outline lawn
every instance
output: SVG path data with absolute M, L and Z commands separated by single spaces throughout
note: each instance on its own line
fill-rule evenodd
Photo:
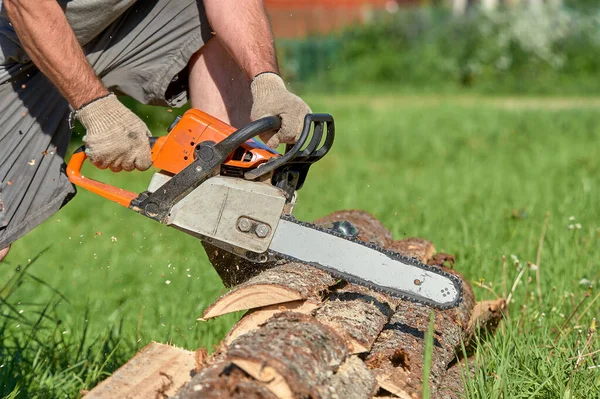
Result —
M 600 352 L 600 344 L 592 319 L 600 315 L 598 288 L 600 277 L 600 117 L 597 99 L 535 99 L 433 96 L 349 96 L 306 95 L 314 111 L 332 113 L 336 120 L 337 140 L 330 154 L 312 168 L 294 214 L 300 219 L 310 220 L 341 209 L 360 209 L 370 212 L 388 226 L 396 238 L 419 236 L 433 241 L 438 251 L 457 254 L 456 268 L 474 283 L 478 300 L 511 294 L 510 316 L 496 336 L 483 340 L 477 355 L 478 372 L 467 382 L 471 398 L 600 398 Z M 208 322 L 195 321 L 204 308 L 225 291 L 197 240 L 81 190 L 77 197 L 63 210 L 16 244 L 0 271 L 0 394 L 15 398 L 77 397 L 80 390 L 90 388 L 152 340 L 192 349 L 216 345 L 240 314 Z M 113 174 L 88 168 L 85 174 L 138 192 L 146 188 L 150 173 Z M 162 109 L 141 109 L 155 131 L 164 131 L 174 114 Z M 538 292 L 536 264 L 541 278 Z

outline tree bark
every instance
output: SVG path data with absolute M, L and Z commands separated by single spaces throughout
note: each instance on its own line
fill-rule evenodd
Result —
M 311 298 L 321 298 L 329 288 L 335 284 L 336 280 L 328 274 L 310 266 L 298 263 L 287 263 L 268 269 L 257 275 L 225 294 L 205 310 L 202 319 L 205 320 L 236 311 L 251 309 Z
M 222 362 L 217 361 L 208 366 L 192 378 L 190 382 L 173 398 L 181 399 L 279 399 L 274 395 L 264 385 L 230 362 L 226 361 Z
M 348 210 L 336 212 L 322 218 L 316 220 L 314 223 L 326 227 L 331 227 L 334 222 L 346 220 L 350 222 L 357 227 L 359 231 L 358 238 L 365 242 L 372 242 L 382 247 L 387 247 L 393 240 L 392 234 L 382 223 L 369 213 L 358 210 Z

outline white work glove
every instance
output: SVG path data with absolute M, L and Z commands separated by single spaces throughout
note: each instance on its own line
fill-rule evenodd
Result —
M 280 76 L 272 72 L 268 72 L 257 75 L 253 80 L 251 84 L 251 91 L 253 100 L 253 104 L 251 112 L 251 119 L 254 121 L 261 118 L 269 116 L 278 116 L 282 119 L 281 128 L 274 134 L 260 136 L 267 146 L 275 149 L 280 143 L 292 144 L 296 142 L 302 131 L 304 119 L 306 115 L 312 112 L 308 105 L 300 98 L 287 90 L 284 82 Z
M 131 171 L 135 169 L 146 170 L 152 165 L 151 152 L 148 137 L 152 135 L 143 121 L 120 102 L 113 93 L 91 102 L 75 112 L 75 116 L 82 124 L 86 130 L 86 135 L 82 138 L 86 148 L 86 154 L 93 164 L 102 169 L 110 168 L 114 173 L 122 170 Z

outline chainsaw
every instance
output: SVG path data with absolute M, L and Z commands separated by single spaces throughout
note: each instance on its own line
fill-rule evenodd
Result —
M 237 129 L 197 109 L 190 109 L 176 119 L 169 128 L 168 135 L 150 138 L 153 166 L 159 170 L 153 176 L 146 191 L 139 193 L 127 191 L 83 176 L 80 171 L 86 159 L 84 146 L 75 151 L 68 164 L 67 173 L 71 182 L 156 221 L 174 227 L 215 246 L 258 264 L 281 260 L 298 261 L 321 269 L 336 277 L 408 300 L 443 309 L 456 307 L 462 299 L 462 286 L 459 278 L 438 268 L 427 265 L 419 261 L 359 240 L 356 228 L 349 223 L 339 223 L 329 228 L 298 221 L 292 215 L 298 192 L 305 182 L 310 166 L 325 156 L 334 142 L 335 126 L 332 116 L 325 114 L 306 114 L 302 131 L 295 145 L 287 145 L 285 152 L 281 154 L 256 140 L 257 136 L 279 130 L 281 122 L 280 117 L 265 117 Z

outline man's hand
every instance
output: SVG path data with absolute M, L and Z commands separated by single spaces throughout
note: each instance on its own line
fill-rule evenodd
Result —
M 251 87 L 253 102 L 251 113 L 251 119 L 256 120 L 268 116 L 279 116 L 282 121 L 281 128 L 277 132 L 268 136 L 261 136 L 261 138 L 270 148 L 275 148 L 282 143 L 292 144 L 296 142 L 302 130 L 304 118 L 306 114 L 311 113 L 309 106 L 301 99 L 287 90 L 284 82 L 280 76 L 274 73 L 262 73 L 255 77 L 252 82 Z
M 114 173 L 122 170 L 131 171 L 135 169 L 146 170 L 152 165 L 151 154 L 148 138 L 151 134 L 143 121 L 121 103 L 113 93 L 95 100 L 76 111 L 75 115 L 86 129 L 86 134 L 83 139 L 86 146 L 86 154 L 94 165 L 102 169 L 110 168 Z
M 265 116 L 279 115 L 282 120 L 282 127 L 276 134 L 261 138 L 268 146 L 275 148 L 281 143 L 294 143 L 301 132 L 305 115 L 311 112 L 307 104 L 298 97 L 288 91 L 283 81 L 278 75 L 278 69 L 274 45 L 274 41 L 269 22 L 262 0 L 244 0 L 244 6 L 239 5 L 239 0 L 203 0 L 209 22 L 221 42 L 248 78 L 253 80 L 251 86 L 253 105 L 251 113 L 251 119 L 255 120 Z
M 88 148 L 90 160 L 97 166 L 103 168 L 109 167 L 114 171 L 139 169 L 144 170 L 151 166 L 151 156 L 147 137 L 149 133 L 145 124 L 108 92 L 89 64 L 73 32 L 59 3 L 55 0 L 4 0 L 3 5 L 14 28 L 25 50 L 35 64 L 54 84 L 74 109 L 78 109 L 76 115 L 88 132 L 83 140 Z

